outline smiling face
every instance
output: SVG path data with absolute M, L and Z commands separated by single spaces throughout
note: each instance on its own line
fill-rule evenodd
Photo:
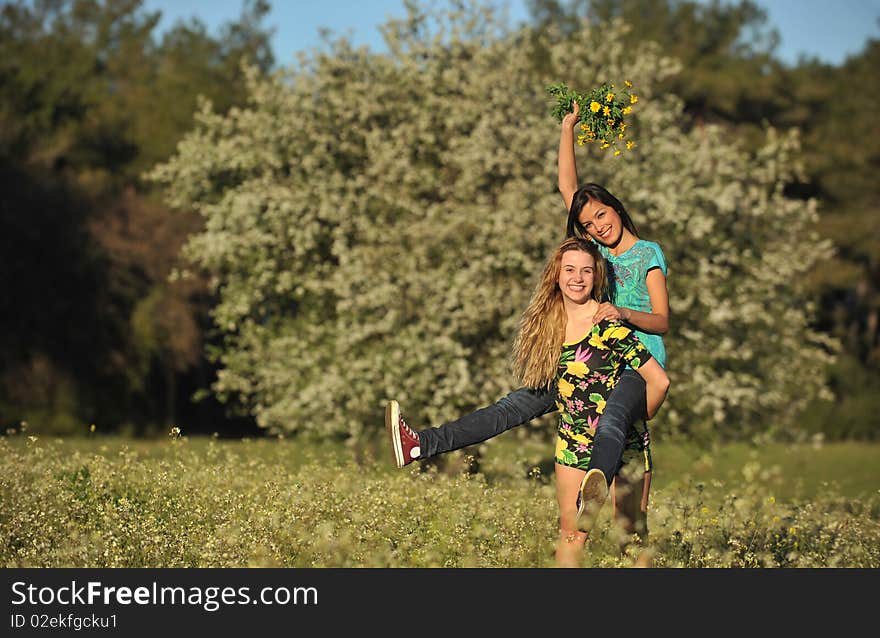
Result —
M 617 245 L 620 241 L 624 227 L 620 216 L 614 208 L 594 198 L 590 198 L 580 211 L 578 218 L 588 235 L 596 241 L 608 247 Z
M 558 280 L 558 285 L 565 299 L 577 304 L 583 304 L 593 298 L 593 291 L 595 282 L 596 266 L 593 256 L 580 250 L 573 249 L 565 251 L 562 255 Z

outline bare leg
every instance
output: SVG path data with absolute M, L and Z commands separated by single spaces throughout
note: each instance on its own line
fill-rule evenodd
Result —
M 585 471 L 555 463 L 556 490 L 559 512 L 559 536 L 555 555 L 557 566 L 562 567 L 579 567 L 587 534 L 578 530 L 576 522 L 577 516 L 577 500 L 581 482 L 585 474 Z
M 616 477 L 613 487 L 612 498 L 615 519 L 622 527 L 627 536 L 620 548 L 623 554 L 626 550 L 634 533 L 638 536 L 641 550 L 635 564 L 641 567 L 650 566 L 650 552 L 646 546 L 648 537 L 647 518 L 647 511 L 651 478 L 651 472 L 644 472 L 641 477 L 634 476 L 624 471 Z
M 626 476 L 626 472 L 622 472 L 615 479 L 612 497 L 615 518 L 623 527 L 628 534 L 638 534 L 643 543 L 647 538 L 647 507 L 651 473 L 646 471 L 641 479 Z

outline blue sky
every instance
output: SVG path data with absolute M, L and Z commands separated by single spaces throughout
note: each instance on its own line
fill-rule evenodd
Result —
M 756 0 L 758 4 L 767 10 L 769 24 L 779 30 L 781 41 L 777 53 L 784 62 L 794 64 L 801 54 L 837 64 L 859 51 L 869 37 L 880 38 L 880 0 Z M 405 14 L 402 0 L 270 0 L 273 8 L 266 21 L 267 25 L 276 27 L 273 48 L 278 65 L 293 64 L 296 50 L 311 49 L 321 44 L 319 29 L 323 27 L 346 36 L 356 45 L 367 45 L 376 50 L 384 48 L 377 26 L 390 16 L 399 17 Z M 161 10 L 163 18 L 159 29 L 169 27 L 178 19 L 196 16 L 214 33 L 221 24 L 239 16 L 243 0 L 145 0 L 144 8 L 150 11 Z M 528 16 L 524 0 L 494 0 L 495 5 L 507 5 L 511 23 L 523 22 Z

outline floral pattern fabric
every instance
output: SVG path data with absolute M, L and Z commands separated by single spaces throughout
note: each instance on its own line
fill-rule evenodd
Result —
M 556 405 L 560 416 L 555 459 L 558 464 L 586 470 L 589 464 L 595 430 L 606 403 L 625 365 L 638 369 L 652 358 L 652 354 L 640 341 L 631 329 L 619 322 L 604 320 L 596 324 L 580 341 L 563 344 L 556 377 Z M 646 471 L 650 470 L 649 434 L 646 423 L 639 421 L 629 429 L 624 446 L 623 462 L 627 463 L 642 458 L 646 464 Z

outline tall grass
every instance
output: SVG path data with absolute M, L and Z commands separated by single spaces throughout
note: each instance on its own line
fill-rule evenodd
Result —
M 445 472 L 415 464 L 399 471 L 390 470 L 384 457 L 377 461 L 341 446 L 272 440 L 234 441 L 176 439 L 149 443 L 115 439 L 49 440 L 13 436 L 0 438 L 0 559 L 3 566 L 144 567 L 551 567 L 556 530 L 555 490 L 537 446 L 511 440 L 484 453 L 481 473 Z M 783 496 L 774 488 L 789 482 L 781 469 L 747 457 L 734 473 L 712 472 L 709 460 L 705 476 L 659 474 L 651 494 L 649 552 L 657 567 L 880 567 L 880 498 L 876 490 L 857 497 L 843 494 L 835 483 L 820 486 L 814 494 Z M 584 566 L 631 566 L 638 547 L 619 552 L 620 531 L 606 511 L 584 555 Z

